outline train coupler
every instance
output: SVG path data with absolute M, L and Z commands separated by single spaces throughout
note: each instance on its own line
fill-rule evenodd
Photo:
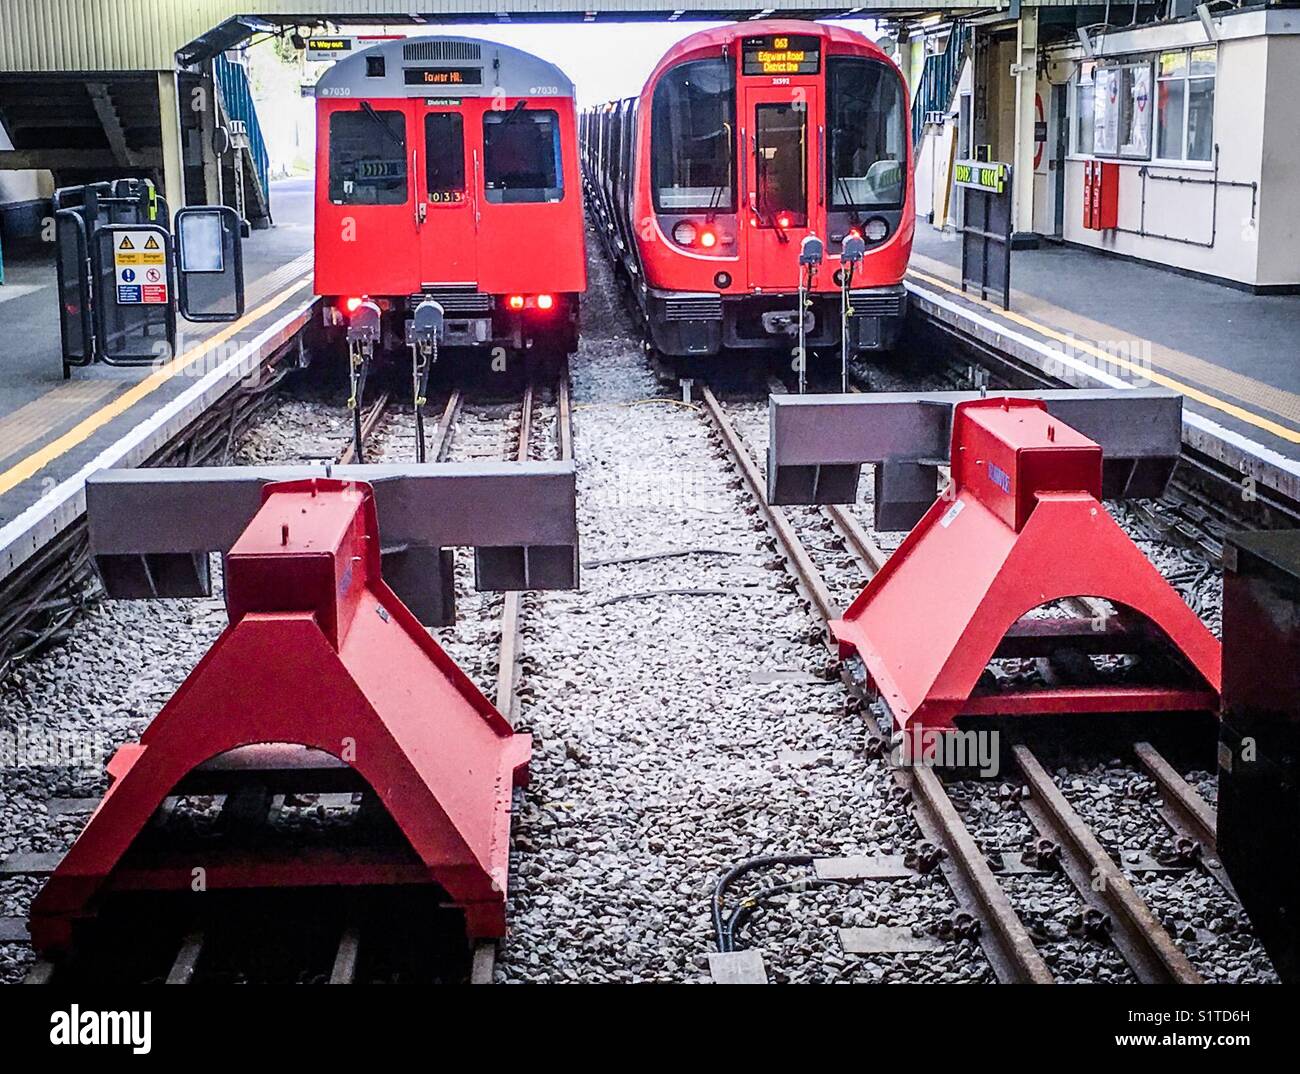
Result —
M 875 692 L 892 715 L 896 729 L 951 727 L 958 716 L 1216 711 L 1219 699 L 1221 656 L 1217 640 L 1108 513 L 1103 503 L 1103 448 L 1048 411 L 1066 401 L 1003 397 L 958 401 L 952 411 L 951 482 L 833 627 L 842 658 L 860 656 Z M 839 430 L 840 442 L 821 452 L 797 433 L 810 431 L 805 421 L 783 422 L 773 399 L 769 479 L 774 502 L 854 502 L 857 481 L 833 470 L 880 448 L 870 440 L 903 442 L 916 433 L 916 425 L 868 428 L 860 419 L 855 438 L 844 424 L 853 415 L 821 409 L 818 416 Z M 1069 684 L 1050 674 L 1044 687 L 985 675 L 993 659 L 1048 661 L 1057 653 L 1078 654 L 1090 673 Z M 1159 415 L 1170 408 L 1156 395 L 1145 408 L 1156 424 L 1115 425 L 1113 437 L 1126 437 L 1133 456 L 1160 449 Z M 1085 618 L 1033 617 L 1035 610 L 1072 598 L 1086 598 L 1097 612 Z M 1160 466 L 1139 467 L 1131 458 L 1125 488 L 1147 493 Z M 801 466 L 822 457 L 831 473 L 782 470 L 799 457 Z M 1135 393 L 1115 392 L 1108 421 L 1116 422 Z M 884 407 L 873 416 L 888 423 L 908 411 Z M 940 408 L 929 413 L 939 433 L 947 419 Z M 804 400 L 805 417 L 818 411 Z
M 354 458 L 359 463 L 364 462 L 362 405 L 366 381 L 375 346 L 381 338 L 381 314 L 379 306 L 375 302 L 367 300 L 361 303 L 351 314 L 346 333 L 349 353 L 349 382 L 350 392 L 347 405 L 353 416 Z
M 493 483 L 476 467 L 416 466 L 376 483 L 317 475 L 305 467 L 280 468 L 289 479 L 257 482 L 195 470 L 106 471 L 88 498 L 91 550 L 113 595 L 167 595 L 169 580 L 188 588 L 175 548 L 222 550 L 229 624 L 137 742 L 122 746 L 108 763 L 111 788 L 32 904 L 30 931 L 35 948 L 47 957 L 69 949 L 75 929 L 124 892 L 202 899 L 202 892 L 288 887 L 421 885 L 462 912 L 471 939 L 504 934 L 512 788 L 525 781 L 531 746 L 455 664 L 383 578 L 384 541 L 413 542 L 432 516 L 452 516 L 437 541 L 464 543 L 477 519 L 493 544 L 477 578 L 480 588 L 569 587 L 576 582 L 576 515 L 571 464 L 520 464 Z M 234 796 L 250 787 L 268 794 L 352 791 L 371 822 L 342 844 L 263 830 L 256 839 L 158 845 L 156 824 L 168 800 L 191 794 Z M 506 551 L 523 541 L 524 578 Z M 194 510 L 207 498 L 226 506 L 226 513 Z M 538 570 L 527 570 L 530 543 L 561 541 L 533 546 Z M 519 504 L 519 514 L 501 513 L 501 502 Z M 144 559 L 131 570 L 126 546 Z M 530 507 L 549 517 L 538 526 Z M 128 524 L 120 514 L 138 507 Z

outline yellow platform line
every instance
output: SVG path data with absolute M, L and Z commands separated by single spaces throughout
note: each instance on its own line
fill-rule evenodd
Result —
M 1075 336 L 1067 335 L 1013 311 L 1007 310 L 965 292 L 948 282 L 915 269 L 910 269 L 908 274 L 972 303 L 986 308 L 996 315 L 1068 346 L 1082 350 L 1113 366 L 1122 368 L 1140 377 L 1177 391 L 1191 399 L 1227 414 L 1289 442 L 1300 444 L 1300 431 L 1285 426 L 1172 377 L 1105 351 Z
M 158 369 L 44 447 L 32 453 L 0 474 L 0 495 L 4 495 L 89 438 L 100 429 L 130 409 L 208 353 L 282 304 L 285 300 L 305 287 L 312 278 L 308 275 L 263 304 Z

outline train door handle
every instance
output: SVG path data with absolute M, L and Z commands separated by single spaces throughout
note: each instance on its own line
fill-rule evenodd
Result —
M 417 229 L 425 222 L 427 215 L 427 205 L 422 200 L 417 203 L 415 215 Z

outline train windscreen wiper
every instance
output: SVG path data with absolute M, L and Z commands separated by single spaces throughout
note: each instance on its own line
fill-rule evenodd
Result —
M 362 101 L 360 105 L 361 111 L 377 125 L 387 138 L 391 141 L 405 154 L 405 142 L 397 136 L 368 101 Z

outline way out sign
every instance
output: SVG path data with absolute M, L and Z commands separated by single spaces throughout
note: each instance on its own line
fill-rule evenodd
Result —
M 164 305 L 169 302 L 168 285 L 169 276 L 165 238 L 154 230 L 123 230 L 113 233 L 113 248 L 118 305 Z

